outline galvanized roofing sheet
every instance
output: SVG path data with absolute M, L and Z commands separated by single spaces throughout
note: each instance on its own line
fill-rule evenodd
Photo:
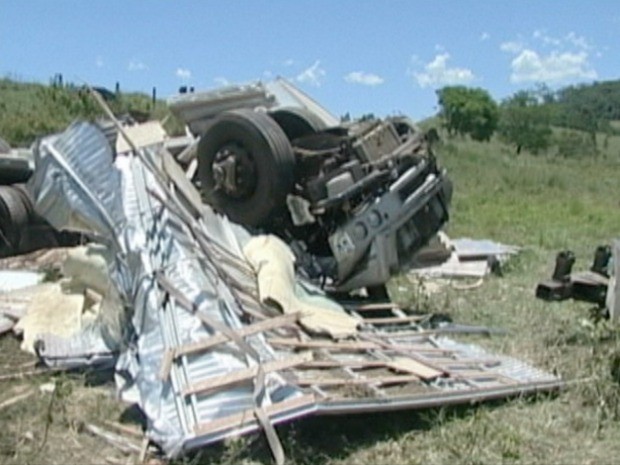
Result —
M 148 435 L 171 456 L 232 435 L 263 429 L 278 460 L 284 457 L 272 424 L 315 412 L 325 414 L 365 412 L 441 405 L 557 388 L 561 380 L 517 360 L 487 353 L 481 349 L 442 338 L 417 326 L 416 318 L 388 305 L 390 313 L 379 318 L 367 305 L 347 309 L 361 324 L 355 337 L 339 341 L 310 334 L 297 324 L 296 315 L 285 316 L 260 302 L 254 272 L 241 252 L 250 235 L 204 206 L 194 211 L 181 196 L 193 197 L 175 170 L 165 170 L 160 146 L 145 148 L 127 157 L 118 157 L 113 165 L 105 136 L 94 126 L 78 123 L 59 136 L 43 139 L 37 152 L 37 172 L 33 183 L 37 209 L 59 228 L 91 230 L 110 242 L 112 279 L 132 315 L 123 350 L 116 366 L 118 387 L 124 400 L 138 403 L 148 419 Z

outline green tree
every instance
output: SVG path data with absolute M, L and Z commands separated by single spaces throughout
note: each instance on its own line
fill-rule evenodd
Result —
M 593 86 L 588 88 L 574 87 L 569 87 L 563 90 L 561 94 L 562 98 L 563 121 L 562 122 L 565 127 L 583 131 L 589 135 L 592 146 L 595 151 L 597 146 L 596 135 L 597 131 L 603 128 L 603 121 L 604 109 L 606 105 L 606 96 L 595 87 Z
M 523 148 L 535 153 L 545 149 L 549 146 L 552 134 L 549 119 L 549 110 L 548 106 L 541 104 L 532 92 L 524 91 L 519 91 L 511 97 L 502 102 L 500 108 L 501 114 L 498 129 L 501 138 L 511 144 L 515 145 L 517 155 Z
M 468 88 L 464 86 L 447 86 L 437 91 L 438 101 L 440 108 L 440 114 L 450 135 L 469 135 L 473 140 L 485 141 L 490 139 L 497 127 L 499 116 L 498 106 L 486 90 L 478 88 Z

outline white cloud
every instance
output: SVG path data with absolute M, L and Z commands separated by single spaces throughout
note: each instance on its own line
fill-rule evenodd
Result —
M 384 79 L 376 74 L 359 71 L 355 71 L 348 74 L 344 76 L 344 80 L 349 83 L 358 84 L 369 86 L 376 86 L 382 84 L 384 81 Z
M 554 37 L 549 35 L 543 30 L 536 30 L 532 35 L 533 38 L 546 46 L 552 47 L 556 50 L 560 49 L 565 50 L 571 47 L 577 48 L 581 50 L 591 50 L 594 48 L 585 37 L 579 35 L 573 31 L 570 32 L 562 37 Z
M 480 41 L 485 41 L 490 39 L 490 34 L 487 32 L 482 32 L 479 38 Z
M 572 31 L 565 36 L 564 40 L 574 46 L 583 50 L 591 50 L 593 47 L 589 42 L 584 36 L 580 36 Z
M 295 64 L 295 60 L 291 59 L 287 59 L 281 64 L 285 67 L 290 67 L 294 65 Z
M 504 42 L 500 44 L 500 50 L 505 51 L 503 52 L 517 53 L 521 52 L 524 48 L 524 44 L 518 41 L 507 41 L 509 42 Z
M 320 60 L 316 60 L 313 65 L 307 68 L 297 75 L 296 79 L 298 82 L 305 83 L 318 87 L 322 84 L 322 81 L 326 74 L 325 70 L 320 66 Z
M 97 56 L 95 60 L 95 65 L 97 68 L 101 68 L 104 66 L 104 62 L 101 56 Z
M 417 82 L 419 86 L 423 88 L 430 86 L 464 84 L 473 81 L 475 77 L 474 73 L 469 68 L 464 68 L 454 67 L 450 68 L 447 63 L 450 58 L 449 53 L 437 54 L 434 59 L 425 65 L 423 72 L 412 71 L 411 74 Z
M 506 42 L 500 45 L 501 50 L 514 55 L 510 65 L 511 69 L 510 81 L 514 83 L 528 82 L 545 82 L 549 83 L 583 79 L 597 79 L 597 73 L 590 64 L 590 51 L 593 51 L 593 47 L 586 38 L 571 31 L 563 37 L 554 37 L 548 34 L 543 30 L 537 30 L 532 33 L 532 39 L 539 48 L 543 48 L 544 52 L 537 49 L 520 41 Z
M 182 80 L 186 81 L 187 80 L 191 79 L 192 75 L 192 73 L 189 69 L 185 68 L 177 68 L 175 72 L 175 75 Z
M 556 82 L 565 81 L 573 79 L 597 79 L 597 72 L 592 68 L 589 62 L 587 53 L 582 51 L 575 53 L 554 51 L 546 55 L 541 55 L 536 51 L 529 49 L 525 49 L 514 58 L 511 63 L 512 72 L 510 78 L 511 82 L 518 83 L 530 81 L 539 82 Z
M 533 38 L 540 41 L 545 45 L 558 47 L 562 44 L 562 40 L 558 38 L 549 35 L 543 30 L 535 30 L 532 35 Z
M 129 64 L 128 65 L 128 71 L 143 71 L 148 69 L 147 65 L 141 61 L 137 60 L 130 60 Z
M 229 80 L 227 78 L 223 77 L 217 77 L 213 79 L 214 83 L 218 86 L 227 86 L 231 84 Z

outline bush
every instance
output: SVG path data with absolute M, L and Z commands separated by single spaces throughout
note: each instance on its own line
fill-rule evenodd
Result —
M 578 158 L 596 155 L 596 151 L 589 136 L 578 131 L 566 130 L 560 133 L 556 138 L 557 151 L 558 155 L 567 158 Z

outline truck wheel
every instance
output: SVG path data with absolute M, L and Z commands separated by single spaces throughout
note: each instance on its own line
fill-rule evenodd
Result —
M 2 203 L 2 207 L 0 210 L 0 221 L 2 230 L 11 247 L 16 250 L 19 246 L 21 235 L 28 222 L 29 216 L 27 208 L 20 193 L 12 187 L 3 185 L 0 189 L 0 200 Z
M 215 118 L 200 140 L 197 150 L 198 164 L 198 174 L 204 199 L 217 210 L 227 215 L 232 221 L 253 227 L 264 225 L 273 215 L 286 208 L 286 195 L 292 191 L 294 184 L 294 174 L 295 158 L 292 147 L 282 129 L 266 114 L 244 109 L 240 109 L 223 113 Z
M 325 123 L 313 113 L 303 108 L 289 107 L 291 108 L 284 108 L 270 112 L 270 115 L 282 129 L 290 141 L 300 137 L 316 133 L 326 128 Z

